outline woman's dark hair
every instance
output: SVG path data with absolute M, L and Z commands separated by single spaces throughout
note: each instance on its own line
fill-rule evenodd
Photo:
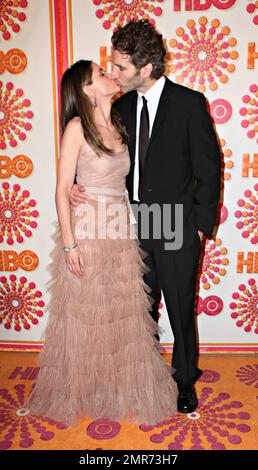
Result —
M 146 20 L 141 20 L 137 22 L 131 21 L 123 27 L 118 29 L 113 35 L 111 39 L 113 47 L 121 53 L 130 55 L 133 64 L 138 70 L 150 63 L 154 66 L 153 67 L 150 77 L 158 80 L 164 73 L 165 69 L 165 59 L 167 51 L 163 43 L 162 35 L 158 33 L 154 27 Z
M 86 60 L 81 60 L 76 62 L 64 72 L 61 82 L 61 128 L 63 133 L 68 122 L 76 116 L 80 118 L 84 136 L 87 142 L 98 155 L 98 157 L 102 151 L 112 155 L 114 152 L 103 144 L 101 137 L 94 122 L 93 112 L 94 106 L 88 96 L 83 92 L 83 86 L 92 84 L 92 61 Z M 113 108 L 111 111 L 111 122 L 120 134 L 122 143 L 127 143 L 127 134 L 118 113 Z

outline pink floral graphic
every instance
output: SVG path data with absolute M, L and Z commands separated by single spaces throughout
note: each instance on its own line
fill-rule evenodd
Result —
M 31 105 L 30 99 L 25 99 L 21 100 L 25 92 L 21 88 L 14 90 L 14 85 L 12 82 L 8 82 L 4 91 L 2 82 L 0 82 L 0 150 L 6 149 L 6 140 L 8 140 L 9 145 L 13 147 L 17 146 L 17 138 L 22 141 L 26 139 L 26 131 L 30 131 L 32 127 L 31 123 L 27 121 L 33 117 L 33 112 L 25 109 Z
M 215 242 L 210 241 L 206 239 L 205 246 L 205 252 L 201 256 L 200 260 L 199 269 L 200 280 L 203 288 L 207 290 L 210 289 L 212 283 L 215 285 L 220 283 L 220 276 L 225 276 L 227 272 L 225 267 L 229 262 L 228 258 L 225 256 L 228 251 L 225 247 L 221 247 L 222 241 L 217 238 Z
M 2 34 L 2 38 L 5 40 L 9 40 L 13 33 L 18 33 L 20 30 L 20 23 L 24 22 L 26 18 L 26 14 L 24 13 L 23 9 L 27 8 L 28 4 L 27 0 L 0 0 L 0 30 Z
M 22 329 L 29 330 L 32 325 L 37 325 L 39 321 L 38 318 L 42 318 L 43 314 L 42 308 L 46 305 L 42 299 L 42 292 L 36 289 L 37 285 L 33 282 L 29 282 L 25 276 L 18 278 L 13 274 L 9 276 L 9 280 L 4 276 L 0 276 L 0 324 L 2 323 L 7 330 L 12 328 L 16 331 L 21 331 Z
M 257 25 L 258 25 L 258 2 L 251 2 L 248 0 L 248 3 L 246 7 L 246 10 L 249 14 L 254 15 L 252 18 L 254 24 Z
M 244 383 L 248 386 L 252 386 L 252 385 L 256 388 L 258 388 L 258 364 L 249 364 L 244 367 L 240 367 L 236 373 L 236 375 L 239 380 L 239 381 Z
M 231 171 L 234 167 L 234 163 L 232 160 L 232 150 L 229 148 L 227 148 L 225 139 L 220 139 L 220 143 L 223 154 L 222 176 L 222 181 L 227 181 L 231 179 Z
M 236 320 L 235 324 L 239 327 L 244 327 L 245 332 L 252 332 L 258 334 L 258 295 L 256 283 L 255 279 L 252 278 L 247 281 L 247 285 L 245 284 L 240 284 L 238 287 L 239 292 L 235 292 L 232 294 L 233 302 L 231 302 L 229 306 L 233 311 L 230 317 Z
M 244 195 L 246 199 L 239 199 L 237 203 L 239 208 L 234 214 L 237 219 L 239 219 L 236 225 L 237 229 L 241 230 L 241 234 L 243 238 L 248 239 L 250 238 L 250 242 L 254 245 L 258 243 L 258 182 L 254 187 L 254 191 L 248 190 L 244 191 Z
M 239 113 L 245 118 L 241 122 L 241 126 L 245 129 L 249 129 L 246 134 L 250 139 L 257 137 L 256 138 L 256 143 L 258 143 L 258 136 L 256 137 L 258 130 L 258 88 L 257 84 L 252 84 L 249 88 L 250 93 L 243 96 L 242 99 L 244 106 L 240 108 Z
M 229 393 L 220 393 L 216 396 L 214 390 L 209 387 L 204 387 L 201 392 L 200 396 L 198 409 L 194 412 L 186 415 L 178 414 L 174 417 L 159 423 L 155 426 L 140 425 L 140 429 L 145 432 L 150 432 L 150 441 L 158 444 L 166 442 L 166 445 L 169 450 L 181 450 L 185 449 L 192 450 L 226 450 L 228 443 L 236 445 L 241 444 L 243 435 L 251 430 L 249 425 L 244 422 L 250 419 L 249 413 L 242 411 L 243 403 L 232 400 Z M 185 446 L 184 441 L 191 439 L 191 446 Z M 158 428 L 163 428 L 158 433 Z
M 0 243 L 6 241 L 8 245 L 13 245 L 15 241 L 22 244 L 24 241 L 24 237 L 30 238 L 32 235 L 32 229 L 36 229 L 38 224 L 35 219 L 39 217 L 39 212 L 33 208 L 36 206 L 36 201 L 30 198 L 30 192 L 26 190 L 21 191 L 21 188 L 19 184 L 14 184 L 12 190 L 9 182 L 5 182 L 2 184 L 3 192 L 0 191 L 0 204 L 1 202 L 0 211 Z
M 63 430 L 67 428 L 64 424 L 56 422 L 48 418 L 38 417 L 30 413 L 30 410 L 24 407 L 25 401 L 26 388 L 24 384 L 18 384 L 14 386 L 15 391 L 15 395 L 6 389 L 0 389 L 0 396 L 1 400 L 0 405 L 0 431 L 3 436 L 3 440 L 0 443 L 0 450 L 6 450 L 12 448 L 14 437 L 19 439 L 19 447 L 25 449 L 31 447 L 39 441 L 49 441 L 55 437 L 54 430 Z M 39 437 L 35 439 L 35 434 Z
M 209 26 L 207 17 L 203 16 L 198 19 L 199 29 L 195 20 L 191 19 L 187 21 L 187 29 L 181 27 L 177 28 L 176 33 L 179 39 L 170 39 L 169 44 L 177 52 L 171 52 L 169 57 L 172 63 L 169 67 L 170 74 L 179 72 L 176 76 L 177 83 L 185 83 L 190 88 L 196 88 L 203 93 L 208 86 L 210 90 L 216 90 L 218 86 L 218 82 L 225 84 L 228 80 L 228 73 L 233 73 L 235 70 L 235 66 L 232 61 L 238 59 L 238 51 L 230 49 L 236 45 L 236 39 L 232 37 L 226 38 L 230 33 L 230 28 L 227 26 L 220 27 L 220 21 L 214 18 Z
M 162 8 L 156 5 L 162 4 L 164 0 L 107 0 L 92 0 L 95 6 L 102 6 L 96 10 L 96 17 L 99 19 L 106 18 L 102 24 L 104 29 L 109 29 L 113 24 L 113 29 L 120 27 L 132 20 L 139 21 L 137 20 L 144 19 L 149 20 L 150 23 L 154 25 L 156 20 L 150 15 L 154 15 L 158 18 L 162 13 Z

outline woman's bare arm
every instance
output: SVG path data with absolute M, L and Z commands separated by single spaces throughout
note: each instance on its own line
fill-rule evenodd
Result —
M 71 246 L 75 240 L 71 228 L 71 216 L 69 198 L 70 191 L 73 185 L 80 148 L 83 140 L 83 134 L 79 120 L 72 120 L 67 125 L 62 138 L 60 154 L 59 160 L 57 181 L 55 198 L 59 223 L 62 234 L 62 237 L 64 246 Z

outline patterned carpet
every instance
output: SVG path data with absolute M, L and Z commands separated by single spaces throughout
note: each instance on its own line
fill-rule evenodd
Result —
M 220 356 L 201 356 L 199 365 L 204 372 L 197 384 L 199 399 L 199 406 L 195 413 L 187 415 L 179 414 L 154 426 L 137 425 L 125 422 L 121 423 L 103 419 L 96 421 L 88 418 L 77 428 L 67 428 L 61 423 L 35 416 L 23 407 L 37 374 L 37 353 L 23 353 L 1 352 L 0 357 L 0 449 L 26 449 L 33 450 L 44 449 L 113 450 L 223 450 L 258 450 L 258 358 L 253 356 L 230 357 Z M 169 355 L 164 355 L 165 360 L 170 361 Z

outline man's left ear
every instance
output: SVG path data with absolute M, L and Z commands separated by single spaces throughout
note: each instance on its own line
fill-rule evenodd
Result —
M 151 74 L 153 67 L 154 66 L 151 63 L 147 64 L 147 65 L 143 67 L 144 71 L 144 74 L 145 78 L 148 78 Z

